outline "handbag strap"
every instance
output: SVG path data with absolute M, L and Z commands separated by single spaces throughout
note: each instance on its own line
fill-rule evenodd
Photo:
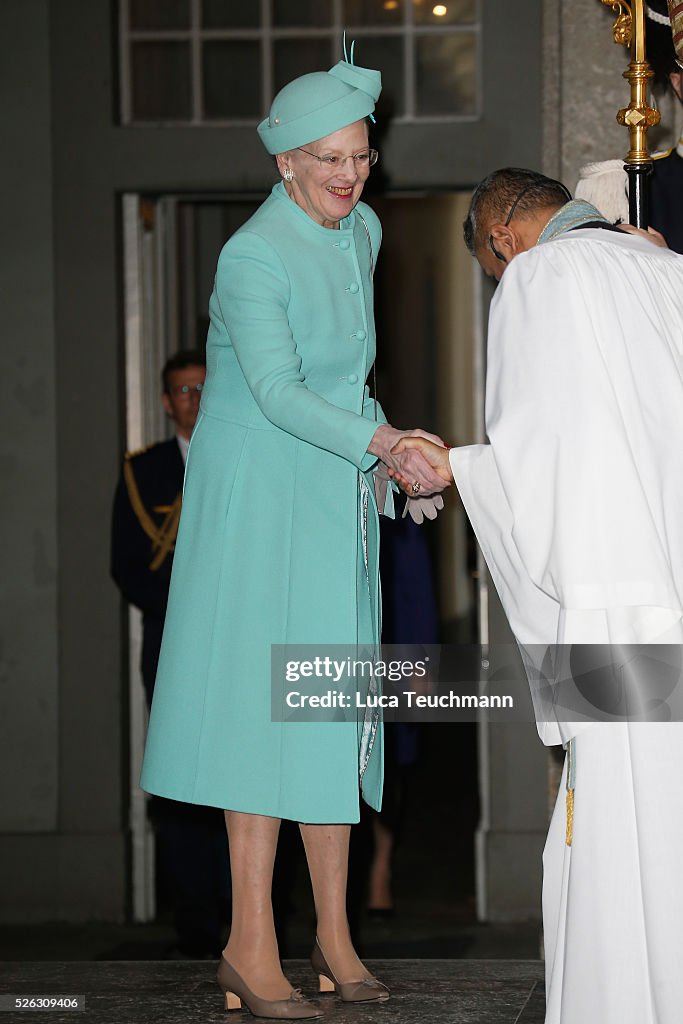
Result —
M 360 212 L 356 212 L 364 228 L 367 238 L 370 257 L 371 277 L 374 277 L 375 265 L 375 261 L 370 232 L 366 220 Z M 376 357 L 373 361 L 373 387 L 374 417 L 376 422 L 378 421 L 377 406 L 377 392 L 376 369 Z
M 366 221 L 360 212 L 356 211 L 365 230 L 366 236 L 367 238 L 370 255 L 371 275 L 374 275 L 375 265 L 374 256 L 370 232 Z

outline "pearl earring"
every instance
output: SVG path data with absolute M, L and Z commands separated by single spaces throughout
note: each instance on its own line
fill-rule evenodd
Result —
M 286 168 L 283 173 L 283 177 L 285 181 L 289 183 L 293 180 L 294 176 L 294 172 L 290 168 Z

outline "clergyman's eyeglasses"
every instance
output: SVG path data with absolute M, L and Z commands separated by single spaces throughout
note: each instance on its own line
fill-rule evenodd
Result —
M 533 188 L 536 187 L 536 183 L 531 183 L 521 190 L 515 199 L 504 223 L 505 228 L 509 225 L 519 203 L 525 194 Z M 492 252 L 496 258 L 504 263 L 507 263 L 507 259 L 495 246 L 491 233 L 489 236 L 489 245 Z M 553 182 L 562 188 L 566 195 L 568 201 L 572 201 L 572 195 L 563 183 L 559 182 Z

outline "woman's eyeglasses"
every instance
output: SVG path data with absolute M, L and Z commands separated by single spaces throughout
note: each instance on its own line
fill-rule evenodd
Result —
M 332 169 L 344 166 L 347 160 L 351 159 L 356 169 L 361 170 L 368 169 L 376 164 L 379 154 L 376 149 L 370 149 L 348 156 L 344 157 L 333 154 L 327 154 L 320 156 L 300 147 L 296 148 L 317 160 L 321 167 Z

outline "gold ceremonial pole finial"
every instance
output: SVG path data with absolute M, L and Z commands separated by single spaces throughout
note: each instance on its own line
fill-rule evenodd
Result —
M 630 223 L 647 227 L 646 178 L 653 164 L 647 144 L 647 130 L 660 122 L 660 113 L 647 103 L 647 84 L 653 73 L 646 58 L 645 0 L 601 0 L 602 4 L 610 8 L 619 15 L 613 29 L 614 41 L 619 44 L 629 46 L 631 51 L 631 61 L 623 76 L 630 84 L 631 94 L 629 106 L 618 111 L 617 121 L 629 129 L 630 148 L 625 160 L 630 186 Z

